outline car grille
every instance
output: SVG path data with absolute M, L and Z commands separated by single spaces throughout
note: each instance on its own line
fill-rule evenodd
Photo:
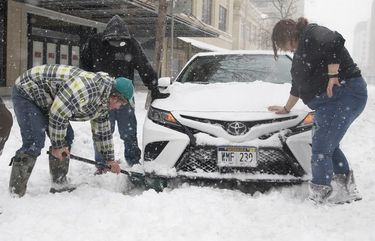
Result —
M 285 175 L 290 174 L 296 176 L 301 176 L 305 173 L 302 168 L 294 158 L 281 148 L 262 147 L 258 148 L 258 163 L 257 167 L 218 167 L 217 162 L 217 146 L 188 146 L 177 163 L 176 168 L 177 171 L 190 172 L 203 172 L 212 173 L 216 172 L 221 173 L 255 173 L 276 174 Z
M 214 158 L 216 159 L 216 149 L 212 148 L 204 147 L 188 147 L 183 154 L 178 165 L 176 169 L 179 171 L 179 170 L 189 172 L 194 172 L 200 170 L 204 171 L 205 172 L 213 172 L 217 171 L 217 166 L 216 162 Z
M 238 136 L 246 134 L 252 127 L 259 125 L 272 123 L 285 121 L 297 118 L 299 116 L 293 116 L 278 118 L 262 120 L 254 121 L 228 121 L 216 120 L 200 118 L 183 115 L 180 116 L 187 119 L 188 119 L 213 125 L 220 125 L 225 131 L 231 135 Z

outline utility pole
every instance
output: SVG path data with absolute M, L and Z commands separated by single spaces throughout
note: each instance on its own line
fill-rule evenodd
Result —
M 164 41 L 166 29 L 167 4 L 167 0 L 159 0 L 158 3 L 159 3 L 158 10 L 158 16 L 156 25 L 155 42 L 155 52 L 153 66 L 156 72 L 158 79 L 161 75 L 161 66 L 163 55 L 163 51 Z M 150 105 L 151 101 L 151 96 L 149 90 L 146 100 L 145 105 L 145 109 L 148 109 Z
M 174 0 L 170 0 L 172 1 L 171 4 L 171 41 L 170 62 L 170 76 L 172 79 L 174 72 L 173 68 L 174 54 Z
M 166 25 L 167 7 L 167 1 L 165 0 L 159 0 L 158 17 L 156 26 L 155 47 L 155 53 L 154 66 L 159 78 L 161 68 L 161 64 L 163 55 L 162 56 L 163 51 L 164 41 L 166 29 Z

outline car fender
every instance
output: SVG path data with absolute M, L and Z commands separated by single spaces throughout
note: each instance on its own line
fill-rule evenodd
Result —
M 308 131 L 290 136 L 286 139 L 286 143 L 289 148 L 297 160 L 308 175 L 311 175 L 311 152 L 312 154 L 311 145 L 311 131 Z

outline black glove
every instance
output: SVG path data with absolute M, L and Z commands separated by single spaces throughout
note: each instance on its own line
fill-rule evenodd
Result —
M 171 95 L 168 93 L 161 93 L 157 87 L 152 88 L 150 89 L 151 91 L 151 102 L 152 102 L 156 99 L 163 99 L 168 97 Z

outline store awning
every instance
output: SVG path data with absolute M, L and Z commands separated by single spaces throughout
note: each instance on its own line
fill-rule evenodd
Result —
M 155 36 L 155 25 L 157 21 L 158 14 L 155 5 L 137 0 L 53 0 L 37 0 L 33 1 L 29 0 L 17 0 L 17 1 L 43 8 L 55 11 L 86 19 L 107 23 L 112 16 L 117 15 L 123 18 L 128 25 L 129 30 L 137 37 L 144 37 Z M 181 13 L 179 14 L 174 14 L 174 32 L 175 36 L 194 37 L 218 37 L 219 33 L 206 26 L 200 21 L 193 17 Z M 166 36 L 170 36 L 172 21 L 171 16 L 169 12 L 167 19 Z
M 186 37 L 179 37 L 177 38 L 183 41 L 192 45 L 193 46 L 202 50 L 217 52 L 218 51 L 227 51 L 227 49 L 215 46 L 215 45 L 210 44 L 190 38 Z

